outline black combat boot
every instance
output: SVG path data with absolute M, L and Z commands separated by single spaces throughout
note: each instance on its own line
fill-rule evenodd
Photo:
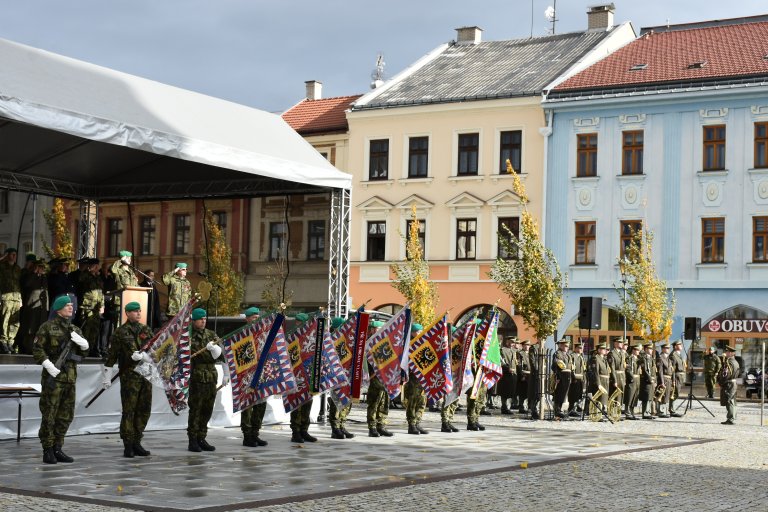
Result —
M 58 462 L 69 463 L 73 463 L 74 459 L 63 452 L 61 445 L 54 445 L 54 456 Z
M 128 440 L 123 440 L 124 446 L 124 457 L 129 458 L 134 458 L 135 455 L 133 442 Z
M 141 441 L 136 441 L 133 445 L 133 450 L 135 455 L 143 457 L 149 456 L 151 454 L 149 450 L 144 449 L 140 442 Z
M 345 427 L 341 427 L 340 430 L 348 440 L 349 439 L 356 437 L 354 436 L 356 435 L 348 431 Z
M 390 432 L 383 427 L 377 427 L 377 431 L 381 436 L 388 437 L 393 437 L 394 434 Z
M 380 435 L 377 430 L 376 428 L 369 428 L 369 437 L 380 437 Z
M 258 445 L 253 436 L 244 436 L 243 441 L 243 446 L 248 447 L 257 447 Z
M 424 435 L 428 434 L 430 433 L 419 425 L 421 424 L 416 424 L 415 426 L 419 433 L 419 434 Z
M 486 427 L 478 423 L 475 424 L 475 425 L 479 431 L 483 431 L 487 428 Z
M 309 432 L 305 430 L 306 431 L 301 431 L 300 434 L 304 441 L 309 442 L 313 442 L 311 443 L 317 442 L 318 439 L 314 436 L 312 436 Z
M 332 436 L 331 434 L 332 439 L 346 439 L 343 433 L 340 429 L 333 427 L 332 428 Z
M 297 431 L 292 431 L 292 436 L 290 441 L 294 443 L 302 443 L 305 441 L 304 440 L 301 434 Z
M 452 432 L 459 432 L 459 429 L 453 425 L 449 422 L 448 425 Z
M 447 433 L 451 433 L 453 432 L 448 423 L 444 422 L 443 422 L 441 426 L 441 432 Z
M 261 447 L 262 446 L 267 446 L 268 444 L 268 442 L 264 440 L 260 439 L 260 438 L 257 433 L 253 438 L 257 445 Z
M 479 430 L 478 425 L 477 423 L 469 423 L 467 426 L 467 430 L 470 431 L 477 431 Z
M 408 428 L 408 434 L 417 435 L 421 434 L 415 425 L 409 425 Z
M 200 439 L 198 439 L 198 443 L 200 448 L 204 451 L 215 451 L 215 447 L 209 444 L 204 438 Z
M 201 452 L 202 450 L 199 444 L 197 439 L 189 436 L 189 440 L 188 451 L 193 452 Z
M 56 464 L 57 460 L 54 454 L 54 450 L 51 446 L 51 448 L 48 448 L 44 449 L 43 456 L 43 462 L 47 464 Z

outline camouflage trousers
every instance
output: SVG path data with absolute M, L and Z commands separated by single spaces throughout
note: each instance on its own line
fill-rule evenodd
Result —
M 454 419 L 454 415 L 459 405 L 459 400 L 457 399 L 449 404 L 444 405 L 441 409 L 441 419 L 442 423 L 452 423 Z
M 45 373 L 43 378 L 41 396 L 39 402 L 39 406 L 41 414 L 41 422 L 38 436 L 39 436 L 43 449 L 51 448 L 55 445 L 63 446 L 64 438 L 74 417 L 76 390 L 74 383 L 62 383 L 57 381 L 51 384 Z
M 312 405 L 312 401 L 311 399 L 290 413 L 290 427 L 292 432 L 305 432 L 309 429 L 310 423 L 310 414 Z
M 190 438 L 199 439 L 204 439 L 207 434 L 207 425 L 212 415 L 216 394 L 216 382 L 202 382 L 192 379 L 190 383 L 188 404 L 189 408 L 188 424 L 187 433 Z
M 87 339 L 89 346 L 92 350 L 98 350 L 101 332 L 101 319 L 98 311 L 88 310 L 83 308 L 80 310 L 82 315 L 81 322 L 81 329 L 83 336 Z
M 486 395 L 486 388 L 484 384 L 481 384 L 478 389 L 477 395 L 475 399 L 471 398 L 471 389 L 467 394 L 467 416 L 468 424 L 475 424 L 479 422 L 480 413 L 485 405 Z
M 347 406 L 339 408 L 332 398 L 329 402 L 329 420 L 332 428 L 343 429 L 348 417 L 352 407 L 351 401 Z
M 381 428 L 386 425 L 389 411 L 389 397 L 382 383 L 375 377 L 371 377 L 366 399 L 367 405 L 367 423 L 369 429 Z
M 20 324 L 21 299 L 16 299 L 4 297 L 0 303 L 0 342 L 6 343 L 13 353 L 13 349 L 16 336 L 18 332 Z
M 245 438 L 247 438 L 258 435 L 261 428 L 267 405 L 267 402 L 265 401 L 247 409 L 241 412 L 241 430 Z
M 411 376 L 405 385 L 403 390 L 406 413 L 406 418 L 409 426 L 414 426 L 420 424 L 426 405 L 426 396 L 420 384 L 413 375 Z
M 707 393 L 707 397 L 714 397 L 714 393 L 716 389 L 716 377 L 717 377 L 715 373 L 707 373 L 704 377 Z
M 152 398 L 152 384 L 140 375 L 132 371 L 128 371 L 120 375 L 122 414 L 120 426 L 120 436 L 124 441 L 140 442 L 151 414 Z

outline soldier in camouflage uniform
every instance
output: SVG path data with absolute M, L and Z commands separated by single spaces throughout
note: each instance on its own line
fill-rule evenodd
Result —
M 102 357 L 102 348 L 98 344 L 101 333 L 101 315 L 104 311 L 104 305 L 103 282 L 100 275 L 99 259 L 94 258 L 88 258 L 84 261 L 86 268 L 79 273 L 79 289 L 82 293 L 82 301 L 78 310 L 78 315 L 80 319 L 80 325 L 85 338 L 89 341 L 92 357 Z M 103 351 L 106 352 L 106 346 Z
M 683 417 L 680 413 L 675 411 L 674 402 L 683 394 L 683 390 L 687 365 L 685 359 L 682 354 L 682 341 L 678 340 L 673 343 L 673 351 L 670 355 L 670 362 L 672 366 L 673 374 L 673 385 L 670 396 L 670 401 L 669 412 L 672 417 Z
M 129 286 L 138 286 L 138 280 L 131 267 L 132 252 L 125 250 L 119 251 L 120 259 L 114 262 L 110 268 L 111 273 L 114 277 L 116 286 L 115 291 L 114 306 L 119 313 L 121 307 L 120 300 L 122 291 Z
M 707 398 L 713 399 L 716 381 L 722 366 L 720 358 L 717 354 L 715 346 L 709 346 L 709 352 L 704 357 L 704 377 L 707 393 Z
M 41 415 L 39 435 L 43 450 L 43 462 L 49 464 L 60 462 L 70 463 L 74 460 L 61 450 L 65 436 L 74 416 L 77 372 L 76 362 L 88 353 L 88 344 L 77 327 L 71 324 L 73 309 L 72 300 L 67 295 L 56 299 L 52 305 L 56 315 L 53 319 L 42 324 L 38 330 L 33 343 L 33 357 L 36 363 L 41 364 L 43 368 L 41 379 L 42 388 L 39 404 Z M 68 349 L 70 356 L 62 358 Z
M 567 420 L 568 416 L 563 411 L 563 405 L 567 397 L 571 381 L 573 364 L 571 354 L 568 353 L 568 349 L 569 341 L 565 338 L 558 340 L 558 348 L 553 357 L 552 367 L 553 375 L 557 382 L 554 393 L 554 411 L 556 416 L 562 420 Z
M 406 418 L 408 425 L 408 434 L 417 435 L 430 433 L 421 427 L 420 423 L 426 408 L 426 394 L 417 377 L 414 373 L 409 371 L 409 377 L 403 388 L 406 410 Z M 415 323 L 411 323 L 411 337 L 415 337 L 423 328 L 421 324 Z
M 344 407 L 339 408 L 334 400 L 330 398 L 329 403 L 329 421 L 332 428 L 332 439 L 349 439 L 354 438 L 354 434 L 350 432 L 344 427 L 352 407 L 351 401 Z M 331 331 L 338 329 L 344 322 L 343 317 L 334 317 L 331 321 Z
M 45 262 L 33 255 L 35 259 L 29 267 L 22 270 L 21 284 L 22 302 L 20 329 L 21 342 L 20 353 L 31 354 L 33 339 L 39 327 L 47 318 L 48 314 L 47 279 L 45 273 Z
M 477 386 L 476 398 L 472 398 L 472 393 L 475 385 L 467 391 L 467 430 L 472 431 L 482 431 L 486 428 L 479 423 L 479 417 L 486 398 L 486 387 L 481 377 Z M 473 353 L 474 357 L 472 363 L 472 368 L 474 376 L 474 382 L 477 382 L 481 370 L 479 366 L 479 361 L 482 353 L 483 343 L 476 342 Z
M 0 353 L 18 353 L 18 349 L 15 345 L 15 339 L 19 329 L 20 321 L 20 313 L 22 302 L 20 282 L 21 270 L 17 264 L 17 250 L 9 247 L 0 258 Z
M 191 315 L 190 342 L 192 355 L 201 352 L 194 356 L 191 361 L 192 365 L 188 399 L 189 411 L 187 432 L 189 440 L 188 450 L 192 452 L 209 451 L 214 451 L 215 447 L 209 444 L 206 440 L 208 422 L 211 417 L 215 401 L 218 375 L 214 361 L 220 358 L 222 350 L 218 336 L 212 331 L 205 328 L 208 313 L 203 308 L 195 308 Z
M 292 432 L 291 442 L 299 443 L 304 442 L 317 442 L 317 438 L 308 433 L 311 422 L 310 417 L 313 399 L 311 397 L 309 400 L 290 413 L 290 425 Z M 299 328 L 305 322 L 309 321 L 309 315 L 303 313 L 299 313 L 294 317 L 297 323 L 296 328 Z
M 385 387 L 376 375 L 372 365 L 368 363 L 369 384 L 366 397 L 367 409 L 367 423 L 369 431 L 369 437 L 392 437 L 393 433 L 389 432 L 385 427 L 388 417 L 390 400 Z M 380 321 L 371 321 L 369 327 L 366 340 L 374 335 L 379 328 L 383 327 L 384 322 Z
M 124 444 L 124 456 L 130 458 L 137 456 L 147 456 L 151 453 L 142 447 L 141 440 L 151 414 L 152 396 L 152 384 L 133 369 L 143 360 L 151 361 L 151 356 L 141 349 L 153 336 L 152 330 L 141 322 L 141 311 L 139 302 L 129 302 L 125 307 L 127 321 L 113 332 L 110 340 L 109 353 L 105 364 L 103 385 L 107 389 L 111 381 L 111 368 L 116 362 L 119 368 L 122 414 L 120 426 L 120 436 Z
M 727 345 L 724 350 L 725 354 L 725 358 L 722 364 L 722 369 L 718 377 L 718 382 L 720 386 L 720 405 L 726 407 L 727 419 L 721 424 L 730 425 L 734 425 L 736 418 L 736 397 L 737 387 L 736 380 L 740 372 L 740 366 L 735 357 L 735 349 Z
M 263 421 L 266 410 L 267 404 L 266 400 L 241 412 L 241 430 L 243 434 L 243 446 L 249 447 L 266 446 L 268 442 L 260 439 L 259 434 Z M 256 307 L 250 307 L 244 313 L 247 324 L 254 324 L 259 322 L 260 316 L 260 310 Z
M 174 270 L 167 273 L 162 276 L 162 281 L 168 288 L 168 301 L 166 313 L 169 319 L 175 316 L 187 303 L 191 297 L 192 289 L 190 282 L 186 277 L 187 273 L 187 263 L 176 263 Z

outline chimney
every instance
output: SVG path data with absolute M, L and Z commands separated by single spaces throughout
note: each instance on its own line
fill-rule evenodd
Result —
M 476 26 L 470 26 L 466 27 L 461 27 L 456 29 L 457 35 L 457 44 L 477 44 L 481 42 L 481 37 L 482 29 Z
M 587 12 L 588 16 L 588 31 L 594 31 L 607 30 L 613 27 L 613 18 L 615 10 L 615 5 L 612 3 L 606 4 L 591 6 Z
M 322 82 L 315 80 L 305 81 L 306 91 L 306 98 L 309 100 L 318 100 L 322 98 Z

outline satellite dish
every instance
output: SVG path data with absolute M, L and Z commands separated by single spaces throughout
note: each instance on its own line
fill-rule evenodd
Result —
M 555 20 L 555 8 L 552 6 L 548 6 L 544 12 L 544 15 L 547 20 L 547 21 L 551 22 Z

